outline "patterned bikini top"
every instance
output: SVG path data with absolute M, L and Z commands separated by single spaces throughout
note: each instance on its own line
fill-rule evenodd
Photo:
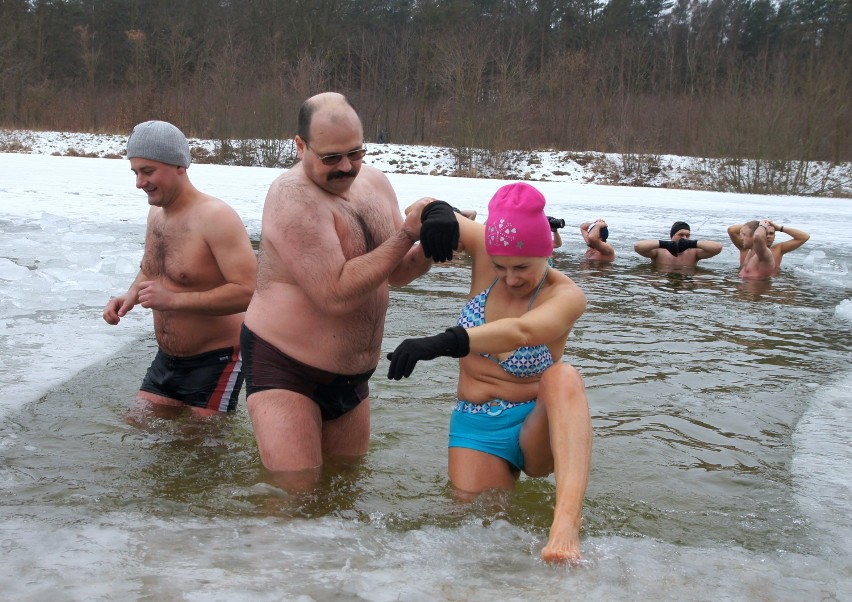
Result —
M 544 344 L 533 346 L 523 346 L 513 351 L 509 357 L 501 361 L 497 358 L 489 354 L 481 354 L 497 363 L 508 374 L 521 378 L 528 378 L 542 374 L 549 367 L 555 363 L 548 347 Z M 495 280 L 490 286 L 469 300 L 461 312 L 457 324 L 465 328 L 471 328 L 485 323 L 485 309 L 487 297 L 497 280 Z M 535 291 L 527 307 L 530 309 L 546 277 L 546 272 Z

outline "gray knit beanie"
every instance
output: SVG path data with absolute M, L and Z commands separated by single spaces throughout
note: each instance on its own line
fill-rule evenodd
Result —
M 156 121 L 152 120 L 141 123 L 135 126 L 127 142 L 127 159 L 138 157 L 178 166 L 189 167 L 191 160 L 190 150 L 186 137 L 176 126 L 164 121 Z

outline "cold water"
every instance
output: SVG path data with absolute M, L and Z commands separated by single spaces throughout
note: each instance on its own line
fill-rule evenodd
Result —
M 0 411 L 0 592 L 9 600 L 559 600 L 578 598 L 598 600 L 852 600 L 852 504 L 850 495 L 852 350 L 852 208 L 847 201 L 542 184 L 550 214 L 567 220 L 554 264 L 584 288 L 589 305 L 569 340 L 565 359 L 578 367 L 586 380 L 594 427 L 593 465 L 584 513 L 582 567 L 551 567 L 538 561 L 551 519 L 553 479 L 523 479 L 513 495 L 486 495 L 470 506 L 454 502 L 446 481 L 446 429 L 455 391 L 456 362 L 446 358 L 418 365 L 410 380 L 388 381 L 383 358 L 371 383 L 373 431 L 370 453 L 359 467 L 329 466 L 316 493 L 288 497 L 261 468 L 244 402 L 235 416 L 201 421 L 183 417 L 139 426 L 126 421 L 131 402 L 155 349 L 148 312 L 138 308 L 116 328 L 99 317 L 107 297 L 125 291 L 138 267 L 147 205 L 122 161 L 0 155 L 0 267 L 0 379 L 6 392 Z M 392 293 L 383 349 L 390 352 L 404 337 L 434 334 L 453 324 L 467 292 L 468 268 L 464 260 L 435 267 L 426 277 Z M 764 216 L 805 229 L 813 236 L 804 247 L 785 257 L 781 275 L 765 283 L 745 284 L 736 276 L 736 256 L 724 233 L 725 225 Z M 639 238 L 663 238 L 676 218 L 691 222 L 694 237 L 724 241 L 724 253 L 681 273 L 657 270 L 631 250 Z M 232 202 L 257 237 L 263 196 L 275 171 L 198 165 L 189 171 L 196 185 Z M 404 205 L 428 193 L 483 213 L 499 182 L 396 175 L 392 181 Z M 618 260 L 612 265 L 584 264 L 577 223 L 600 216 L 607 217 Z

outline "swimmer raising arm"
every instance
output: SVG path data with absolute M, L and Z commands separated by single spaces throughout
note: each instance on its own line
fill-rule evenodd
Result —
M 671 266 L 694 266 L 700 260 L 709 258 L 719 254 L 722 249 L 721 243 L 705 240 L 692 240 L 690 227 L 686 222 L 678 221 L 673 224 L 670 230 L 670 239 L 665 240 L 644 240 L 636 242 L 634 246 L 634 251 L 660 265 Z
M 389 379 L 410 377 L 418 362 L 445 356 L 459 358 L 458 401 L 450 422 L 448 473 L 455 492 L 464 500 L 490 488 L 513 489 L 521 471 L 534 478 L 556 473 L 556 500 L 551 528 L 541 555 L 546 562 L 579 562 L 583 500 L 588 480 L 591 451 L 591 422 L 583 381 L 577 370 L 561 360 L 570 330 L 585 310 L 585 295 L 567 276 L 547 265 L 553 249 L 551 229 L 544 211 L 544 196 L 529 184 L 519 183 L 502 187 L 491 201 L 486 225 L 460 220 L 461 243 L 472 258 L 470 298 L 455 326 L 438 335 L 406 339 L 390 354 Z
M 797 249 L 806 243 L 810 237 L 808 233 L 803 230 L 786 225 L 778 225 L 775 221 L 765 220 L 768 226 L 767 237 L 766 241 L 774 257 L 776 269 L 780 267 L 783 255 Z M 734 224 L 728 227 L 727 232 L 733 244 L 740 251 L 740 266 L 744 264 L 749 251 L 744 245 L 742 236 L 740 232 L 743 224 Z M 778 232 L 788 235 L 790 239 L 777 243 L 775 241 Z
M 437 261 L 451 257 L 454 233 L 459 232 L 455 214 L 430 197 L 415 202 L 403 220 L 395 193 L 386 175 L 364 163 L 363 128 L 357 111 L 343 94 L 325 92 L 305 100 L 299 112 L 295 143 L 300 161 L 272 182 L 264 204 L 258 262 L 258 284 L 246 314 L 241 339 L 244 350 L 248 409 L 263 466 L 274 473 L 281 486 L 290 492 L 313 488 L 327 456 L 354 462 L 367 452 L 370 438 L 369 380 L 379 360 L 390 285 L 402 285 L 425 273 L 434 262 L 423 252 L 427 251 Z

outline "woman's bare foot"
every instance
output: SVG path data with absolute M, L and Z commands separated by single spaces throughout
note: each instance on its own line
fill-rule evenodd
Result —
M 579 536 L 579 528 L 555 518 L 554 522 L 551 528 L 548 541 L 541 553 L 542 560 L 548 563 L 578 565 L 581 560 Z
M 560 564 L 579 565 L 582 559 L 579 550 L 572 550 L 553 548 L 548 545 L 542 550 L 541 557 L 543 561 L 554 564 Z

